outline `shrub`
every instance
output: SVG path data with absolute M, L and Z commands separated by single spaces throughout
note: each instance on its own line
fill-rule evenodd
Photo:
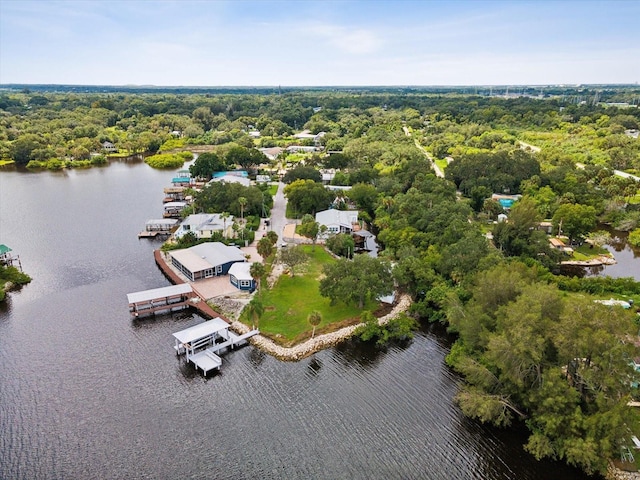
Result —
M 183 156 L 179 154 L 156 154 L 158 155 L 153 155 L 146 158 L 145 162 L 154 168 L 165 169 L 172 169 L 182 167 L 185 161 Z

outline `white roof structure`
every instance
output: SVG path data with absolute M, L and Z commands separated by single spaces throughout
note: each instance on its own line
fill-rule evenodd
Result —
M 332 225 L 339 225 L 343 227 L 351 229 L 353 224 L 358 222 L 358 216 L 359 212 L 354 210 L 344 210 L 330 209 L 316 213 L 315 220 L 321 225 L 329 226 Z
M 187 203 L 188 202 L 180 201 L 176 201 L 174 202 L 168 202 L 164 204 L 164 206 L 165 210 L 173 207 L 175 208 L 186 207 Z
M 180 331 L 172 334 L 181 344 L 192 343 L 200 339 L 205 338 L 219 332 L 229 328 L 229 324 L 220 318 L 218 317 L 205 322 Z
M 233 223 L 234 217 L 230 215 L 226 220 L 222 218 L 221 214 L 192 214 L 188 216 L 181 222 L 179 230 L 175 234 L 176 238 L 179 238 L 189 231 L 193 231 L 198 236 L 205 232 L 224 231 L 225 227 L 230 227 Z
M 207 242 L 185 249 L 169 251 L 170 256 L 174 258 L 190 271 L 195 272 L 232 262 L 244 262 L 245 258 L 243 253 L 239 248 L 226 245 L 220 242 Z
M 227 174 L 223 176 L 217 177 L 212 179 L 211 182 L 239 183 L 244 186 L 250 186 L 251 182 L 248 178 L 236 175 Z
M 128 301 L 130 304 L 134 303 L 147 302 L 155 299 L 162 298 L 189 293 L 193 291 L 190 284 L 184 283 L 186 284 L 180 284 L 143 291 L 131 293 L 127 294 Z
M 252 280 L 253 278 L 250 273 L 251 264 L 247 262 L 239 262 L 232 265 L 229 270 L 229 275 L 233 275 L 236 279 L 241 280 Z
M 169 226 L 173 226 L 177 224 L 179 220 L 175 219 L 170 219 L 164 218 L 162 219 L 152 219 L 147 221 L 145 225 L 156 225 Z

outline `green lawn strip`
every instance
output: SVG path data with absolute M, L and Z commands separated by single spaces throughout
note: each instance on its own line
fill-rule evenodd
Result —
M 585 261 L 590 260 L 602 255 L 609 255 L 609 252 L 605 248 L 593 246 L 585 242 L 584 244 L 574 249 L 573 260 L 581 261 Z
M 361 311 L 357 307 L 339 302 L 331 307 L 329 298 L 320 296 L 319 289 L 319 278 L 324 264 L 337 261 L 321 247 L 316 247 L 314 252 L 312 246 L 304 246 L 305 251 L 312 256 L 306 265 L 297 269 L 295 277 L 287 275 L 282 275 L 271 290 L 264 288 L 262 295 L 262 302 L 265 310 L 260 320 L 259 327 L 263 334 L 283 344 L 289 345 L 308 338 L 311 334 L 312 328 L 307 319 L 309 314 L 315 309 L 322 313 L 322 321 L 316 329 L 317 333 L 331 331 L 348 324 L 357 323 Z M 364 308 L 373 309 L 377 307 L 377 302 L 371 302 Z
M 444 172 L 448 164 L 447 160 L 443 159 L 438 159 L 436 160 L 435 161 L 436 165 Z
M 14 162 L 13 160 L 9 159 L 0 159 L 0 166 L 11 164 L 15 163 Z
M 276 184 L 274 185 L 269 185 L 268 192 L 268 194 L 272 197 L 274 197 L 276 194 L 278 189 L 278 185 Z

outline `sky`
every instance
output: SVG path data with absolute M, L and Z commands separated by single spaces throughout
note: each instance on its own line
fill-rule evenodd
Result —
M 345 1 L 333 0 L 247 1 L 63 0 L 0 0 L 0 84 L 15 83 L 38 84 L 191 86 L 331 86 L 626 84 L 640 82 L 640 0 L 573 1 L 394 0 Z

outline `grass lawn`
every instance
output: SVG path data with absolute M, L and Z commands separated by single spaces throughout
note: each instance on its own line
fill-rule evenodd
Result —
M 6 165 L 14 163 L 14 161 L 9 159 L 0 159 L 0 166 Z
M 273 197 L 276 195 L 278 187 L 277 183 L 276 185 L 269 185 L 269 187 L 267 191 L 270 196 Z
M 344 326 L 357 323 L 361 312 L 356 306 L 347 305 L 341 302 L 331 307 L 329 299 L 319 295 L 319 278 L 321 274 L 323 264 L 337 261 L 320 246 L 316 246 L 315 250 L 310 246 L 304 246 L 305 251 L 310 255 L 310 260 L 304 265 L 296 269 L 295 278 L 288 275 L 282 275 L 271 289 L 264 287 L 261 294 L 264 307 L 264 312 L 259 322 L 259 326 L 261 333 L 283 345 L 289 346 L 311 337 L 312 328 L 307 319 L 312 310 L 318 310 L 322 315 L 322 321 L 316 329 L 316 334 L 323 333 L 336 330 Z M 364 309 L 375 310 L 378 306 L 378 302 L 370 302 Z
M 448 164 L 447 160 L 443 159 L 437 159 L 435 162 L 438 167 L 444 172 L 448 165 Z
M 594 258 L 600 255 L 608 255 L 609 253 L 605 248 L 593 246 L 592 248 L 587 242 L 582 245 L 574 249 L 574 253 L 572 259 L 578 261 L 586 261 Z

